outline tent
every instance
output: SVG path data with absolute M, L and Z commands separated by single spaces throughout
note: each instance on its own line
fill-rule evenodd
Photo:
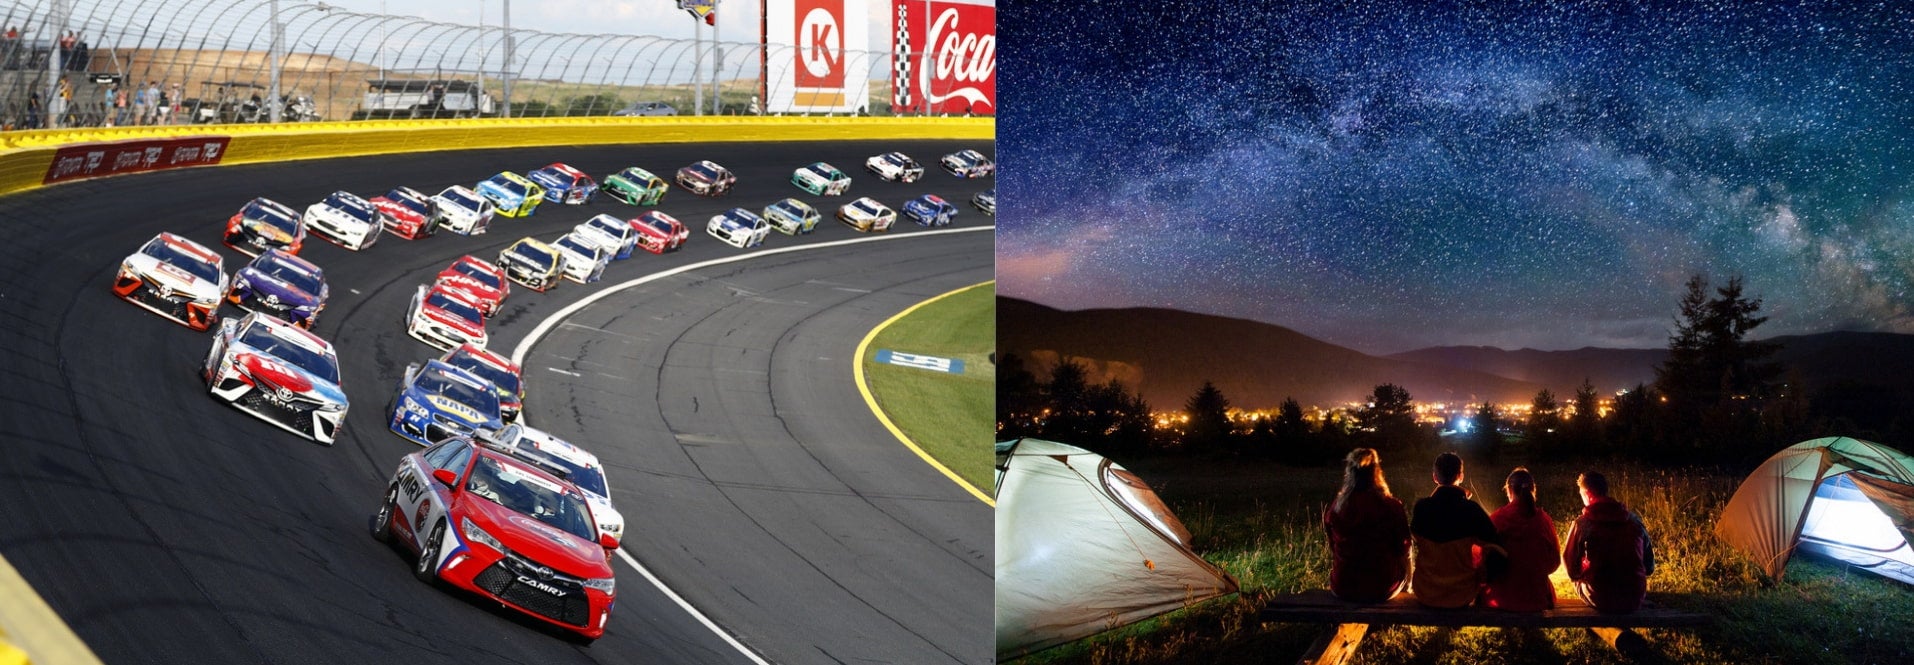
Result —
M 1023 439 L 998 443 L 995 567 L 997 651 L 1002 659 L 1064 643 L 1237 591 L 1235 579 L 1189 550 L 1189 532 L 1145 483 L 1116 463 L 1081 448 L 1045 440 Z
M 1779 579 L 1791 555 L 1798 551 L 1830 558 L 1900 581 L 1914 585 L 1914 472 L 1914 458 L 1875 443 L 1844 437 L 1829 437 L 1802 442 L 1774 454 L 1742 483 L 1723 511 L 1715 531 L 1727 543 L 1753 556 L 1769 575 Z

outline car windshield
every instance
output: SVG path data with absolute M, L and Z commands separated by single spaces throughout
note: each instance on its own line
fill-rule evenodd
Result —
M 827 164 L 819 163 L 806 167 L 810 172 L 827 180 L 834 180 L 837 174 L 834 168 L 831 167 Z
M 470 210 L 477 210 L 480 206 L 479 201 L 456 189 L 449 189 L 442 192 L 440 196 L 461 207 Z
M 637 168 L 628 168 L 621 172 L 622 177 L 641 185 L 647 185 L 655 177 L 648 172 Z
M 414 212 L 424 215 L 430 215 L 429 206 L 421 199 L 403 190 L 395 189 L 387 194 L 387 198 Z
M 523 184 L 506 178 L 502 175 L 498 175 L 488 180 L 487 182 L 500 189 L 511 194 L 521 196 L 526 193 L 526 189 Z
M 245 219 L 264 223 L 284 232 L 290 234 L 295 232 L 297 221 L 296 217 L 290 213 L 271 205 L 255 200 L 247 205 L 242 212 Z
M 180 269 L 198 279 L 213 282 L 219 282 L 220 274 L 218 267 L 187 254 L 169 244 L 162 239 L 155 238 L 141 252 L 156 258 L 162 262 Z
M 568 250 L 582 255 L 595 257 L 597 253 L 596 245 L 586 243 L 577 239 L 569 234 L 558 240 L 555 244 L 562 249 Z
M 702 163 L 698 163 L 687 167 L 695 177 L 706 180 L 714 180 L 718 178 L 716 172 Z
M 310 349 L 299 343 L 276 334 L 268 324 L 255 322 L 239 338 L 239 343 L 298 368 L 319 379 L 336 385 L 338 381 L 338 372 L 335 359 L 320 351 Z M 287 335 L 298 334 L 288 331 Z
M 884 159 L 893 165 L 900 167 L 904 167 L 908 165 L 908 159 L 900 153 L 885 154 Z
M 807 216 L 804 210 L 788 199 L 772 204 L 771 209 L 795 219 L 802 219 Z
M 442 396 L 487 416 L 495 416 L 500 413 L 499 401 L 495 393 L 448 374 L 444 370 L 437 367 L 429 367 L 421 373 L 414 385 L 423 392 Z
M 622 236 L 630 229 L 629 225 L 614 218 L 601 217 L 592 218 L 587 224 L 613 238 L 618 238 Z
M 854 209 L 867 215 L 876 216 L 881 214 L 874 204 L 865 200 L 861 200 L 851 204 Z
M 428 297 L 426 301 L 427 305 L 438 308 L 468 321 L 476 323 L 482 321 L 481 316 L 477 310 L 466 302 L 450 296 L 446 292 L 435 290 Z
M 467 353 L 459 353 L 452 356 L 447 363 L 472 373 L 497 386 L 502 392 L 517 395 L 520 389 L 520 379 L 518 375 L 503 367 L 498 366 Z
M 541 451 L 532 453 L 566 471 L 565 478 L 581 489 L 601 497 L 609 497 L 601 468 L 595 465 L 589 466 L 579 465 L 558 455 L 546 454 Z M 521 440 L 522 447 L 527 445 L 526 440 Z
M 503 280 L 497 275 L 467 262 L 454 263 L 453 269 L 458 273 L 469 277 L 490 288 L 497 289 L 503 285 Z
M 310 272 L 305 268 L 293 264 L 281 258 L 269 254 L 255 262 L 255 268 L 260 272 L 285 283 L 302 292 L 317 296 L 323 287 L 323 278 L 319 272 Z
M 374 218 L 374 212 L 366 203 L 356 197 L 342 192 L 337 192 L 332 195 L 328 196 L 325 202 L 328 206 L 338 210 L 360 221 L 370 223 Z
M 597 531 L 583 498 L 565 487 L 511 464 L 502 463 L 483 454 L 475 465 L 466 486 L 468 492 L 587 541 L 596 542 Z
M 511 249 L 512 254 L 540 266 L 550 266 L 554 261 L 554 256 L 542 249 L 527 243 L 523 243 L 515 246 Z

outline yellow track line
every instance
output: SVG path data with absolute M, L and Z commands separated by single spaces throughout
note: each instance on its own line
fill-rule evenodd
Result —
M 920 308 L 956 294 L 993 283 L 994 279 L 953 290 L 916 304 L 889 318 L 874 328 L 865 336 L 856 349 L 853 366 L 855 382 L 860 393 L 875 416 L 901 443 L 938 471 L 987 505 L 995 506 L 994 499 L 962 478 L 930 455 L 915 443 L 893 423 L 879 406 L 867 384 L 863 367 L 868 347 L 875 337 L 890 325 Z
M 0 558 L 0 664 L 10 665 L 21 663 L 99 665 L 100 661 L 4 558 Z

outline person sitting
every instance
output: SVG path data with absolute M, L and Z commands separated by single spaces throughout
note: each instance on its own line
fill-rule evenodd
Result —
M 1554 607 L 1554 588 L 1548 577 L 1561 563 L 1561 552 L 1550 515 L 1536 504 L 1536 483 L 1532 473 L 1525 468 L 1517 468 L 1509 474 L 1504 486 L 1509 502 L 1489 516 L 1507 556 L 1507 568 L 1499 577 L 1491 576 L 1484 592 L 1488 607 L 1513 611 L 1539 611 Z
M 1374 603 L 1387 600 L 1403 590 L 1408 569 L 1409 526 L 1402 502 L 1391 495 L 1375 450 L 1358 447 L 1346 456 L 1343 486 L 1324 513 L 1323 522 L 1332 556 L 1330 590 L 1337 597 L 1355 602 Z
M 1583 599 L 1602 613 L 1630 613 L 1639 608 L 1645 599 L 1647 577 L 1653 573 L 1654 565 L 1652 543 L 1642 521 L 1621 502 L 1609 497 L 1609 486 L 1603 474 L 1588 471 L 1578 478 L 1578 485 L 1585 507 L 1571 529 L 1563 553 L 1568 576 Z
M 1435 459 L 1432 476 L 1438 487 L 1427 497 L 1416 501 L 1410 528 L 1414 539 L 1414 568 L 1412 576 L 1412 590 L 1420 604 L 1436 608 L 1459 608 L 1471 605 L 1480 596 L 1483 575 L 1476 565 L 1478 548 L 1493 548 L 1499 551 L 1495 529 L 1486 511 L 1472 500 L 1468 492 L 1459 485 L 1464 476 L 1462 459 L 1452 452 L 1444 452 Z

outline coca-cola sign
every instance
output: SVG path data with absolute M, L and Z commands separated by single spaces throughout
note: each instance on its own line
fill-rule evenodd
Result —
M 230 139 L 225 136 L 192 137 L 81 144 L 62 147 L 54 155 L 42 184 L 138 172 L 219 164 Z
M 899 112 L 914 112 L 995 114 L 995 2 L 892 0 L 891 24 L 893 29 L 893 108 Z

